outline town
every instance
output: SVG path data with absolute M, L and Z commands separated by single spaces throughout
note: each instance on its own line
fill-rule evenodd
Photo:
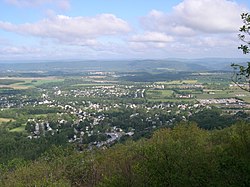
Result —
M 55 77 L 48 77 L 46 81 L 36 78 L 26 78 L 20 79 L 2 77 L 0 80 L 1 88 L 0 109 L 1 126 L 7 128 L 11 132 L 19 132 L 26 136 L 30 141 L 43 137 L 60 136 L 64 136 L 68 143 L 76 144 L 80 150 L 110 146 L 116 143 L 130 139 L 136 140 L 142 137 L 149 137 L 155 130 L 165 127 L 170 127 L 179 122 L 195 119 L 195 115 L 204 110 L 211 110 L 216 109 L 220 110 L 220 114 L 231 119 L 240 112 L 248 113 L 250 106 L 248 103 L 250 95 L 235 86 L 221 73 L 216 74 L 223 82 L 213 83 L 204 83 L 204 78 L 210 74 L 200 74 L 181 80 L 171 80 L 151 82 L 132 82 L 118 79 L 123 76 L 114 72 L 89 72 L 86 76 L 67 77 L 63 79 Z M 21 86 L 27 86 L 24 90 Z

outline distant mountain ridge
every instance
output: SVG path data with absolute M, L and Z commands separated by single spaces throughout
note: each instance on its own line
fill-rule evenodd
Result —
M 229 66 L 233 63 L 237 63 L 241 64 L 250 61 L 250 59 L 214 58 L 202 58 L 200 59 L 165 59 L 157 60 L 153 59 L 143 60 L 100 60 L 66 61 L 48 61 L 40 62 L 36 61 L 32 62 L 31 61 L 25 62 L 16 62 L 0 63 L 0 72 L 11 71 L 60 71 L 69 72 L 76 71 L 74 72 L 89 71 L 117 71 L 121 72 L 128 71 L 136 71 L 153 72 L 176 71 L 219 71 L 224 70 L 229 71 L 233 69 Z

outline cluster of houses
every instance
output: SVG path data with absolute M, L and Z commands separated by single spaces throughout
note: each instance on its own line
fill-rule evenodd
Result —
M 88 142 L 90 146 L 95 146 L 100 147 L 112 144 L 124 136 L 133 136 L 136 132 L 136 130 L 132 128 L 128 131 L 112 124 L 112 115 L 108 115 L 114 111 L 122 111 L 128 110 L 132 112 L 130 115 L 128 120 L 133 120 L 140 117 L 140 111 L 146 112 L 148 116 L 143 122 L 147 122 L 152 127 L 145 127 L 154 129 L 162 125 L 172 125 L 178 116 L 179 118 L 185 120 L 193 113 L 203 109 L 210 105 L 218 104 L 227 106 L 231 105 L 246 106 L 244 102 L 238 99 L 233 98 L 225 99 L 199 99 L 197 103 L 182 103 L 178 102 L 166 103 L 128 103 L 115 101 L 110 103 L 101 102 L 103 100 L 93 102 L 90 98 L 110 98 L 114 97 L 137 98 L 144 98 L 146 90 L 151 89 L 165 89 L 164 85 L 151 83 L 153 84 L 129 85 L 122 84 L 100 85 L 95 85 L 83 86 L 76 89 L 62 90 L 56 87 L 51 90 L 41 89 L 40 92 L 41 96 L 35 99 L 31 99 L 26 95 L 18 96 L 10 95 L 0 96 L 0 108 L 21 107 L 28 105 L 34 106 L 43 105 L 50 107 L 60 108 L 66 114 L 74 116 L 71 123 L 58 114 L 57 126 L 52 126 L 47 118 L 44 119 L 32 118 L 27 121 L 27 125 L 29 125 L 30 139 L 37 138 L 43 136 L 59 134 L 66 126 L 71 128 L 72 132 L 68 138 L 68 141 L 72 143 L 83 143 L 85 137 L 86 138 L 101 135 L 108 137 L 104 140 Z M 165 121 L 161 120 L 158 111 L 162 111 L 174 117 Z M 203 88 L 203 86 L 198 84 L 190 84 L 186 85 L 180 85 L 184 88 Z M 193 95 L 189 94 L 187 95 L 179 95 L 179 98 L 193 98 Z M 99 128 L 105 124 L 105 120 L 109 121 L 107 125 L 110 128 Z M 86 98 L 80 102 L 76 98 L 82 98 Z M 64 101 L 57 99 L 58 98 L 65 98 Z
M 225 105 L 230 104 L 237 104 L 242 105 L 244 102 L 241 100 L 234 98 L 225 98 L 227 99 L 223 98 L 225 99 L 198 99 L 199 102 L 204 105 L 217 104 L 227 104 Z
M 76 89 L 70 90 L 70 95 L 74 96 L 75 97 L 119 97 L 128 96 L 131 94 L 130 91 L 120 87 L 114 85 L 110 86 L 106 86 L 105 85 L 101 86 L 94 86 L 78 89 Z
M 164 89 L 164 85 L 157 84 L 151 83 L 153 84 L 135 85 L 126 85 L 120 84 L 104 85 L 106 84 L 100 85 L 86 85 L 78 89 L 72 89 L 69 91 L 63 91 L 59 89 L 60 90 L 57 89 L 54 93 L 55 95 L 60 96 L 65 96 L 65 97 L 69 96 L 78 97 L 100 97 L 111 98 L 115 97 L 138 98 L 144 98 L 145 96 L 146 89 Z
M 108 138 L 104 141 L 97 141 L 89 142 L 89 145 L 99 147 L 111 144 L 118 140 L 123 136 L 133 136 L 135 132 L 135 129 L 125 132 L 125 130 L 111 124 L 107 125 L 111 128 L 100 130 L 99 125 L 103 124 L 106 119 L 112 119 L 112 117 L 106 113 L 115 109 L 124 110 L 128 110 L 134 111 L 130 116 L 131 121 L 135 117 L 140 117 L 140 113 L 138 111 L 143 109 L 147 113 L 148 116 L 145 120 L 145 122 L 152 124 L 152 129 L 157 127 L 159 125 L 166 124 L 170 125 L 174 123 L 175 118 L 169 119 L 166 121 L 161 121 L 159 115 L 153 112 L 152 115 L 154 116 L 150 116 L 150 111 L 158 110 L 162 110 L 170 114 L 181 115 L 182 119 L 186 119 L 183 113 L 188 110 L 192 110 L 194 108 L 200 107 L 200 104 L 192 105 L 194 104 L 179 104 L 171 103 L 149 104 L 145 103 L 141 104 L 129 103 L 109 103 L 111 104 L 103 103 L 94 103 L 91 101 L 82 101 L 81 105 L 80 103 L 70 102 L 70 104 L 59 104 L 56 102 L 48 102 L 47 107 L 58 107 L 64 110 L 64 114 L 69 114 L 75 116 L 71 125 L 72 130 L 73 134 L 69 138 L 69 142 L 74 143 L 82 143 L 84 136 L 89 137 L 101 134 L 106 135 Z M 67 123 L 67 121 L 61 117 L 64 115 L 58 115 L 57 126 L 52 127 L 47 119 L 28 119 L 27 124 L 31 125 L 29 139 L 37 138 L 48 135 L 53 135 L 61 132 Z M 46 96 L 45 101 L 50 98 Z

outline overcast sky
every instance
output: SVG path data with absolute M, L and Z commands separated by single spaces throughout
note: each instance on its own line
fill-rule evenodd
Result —
M 45 59 L 49 60 L 60 59 L 131 59 L 152 58 L 191 58 L 214 57 L 248 57 L 236 48 L 240 43 L 237 36 L 239 28 L 242 24 L 240 16 L 241 12 L 249 12 L 250 8 L 250 0 L 244 0 L 144 0 L 0 0 L 0 59 L 4 60 Z

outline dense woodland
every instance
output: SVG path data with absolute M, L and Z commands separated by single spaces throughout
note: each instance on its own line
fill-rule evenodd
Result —
M 222 130 L 214 130 L 210 131 L 201 129 L 194 123 L 182 123 L 172 128 L 161 129 L 155 132 L 150 139 L 141 139 L 138 141 L 128 141 L 123 144 L 117 144 L 107 149 L 102 149 L 80 152 L 75 151 L 74 147 L 70 146 L 63 147 L 54 145 L 49 150 L 44 153 L 35 161 L 30 161 L 20 158 L 11 160 L 1 166 L 1 186 L 249 186 L 250 182 L 250 125 L 243 121 Z M 20 149 L 26 149 L 21 146 Z

